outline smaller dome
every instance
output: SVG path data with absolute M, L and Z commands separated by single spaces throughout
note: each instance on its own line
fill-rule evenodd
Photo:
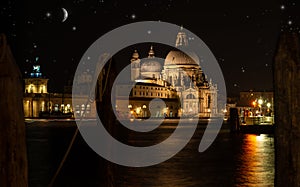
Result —
M 137 50 L 134 50 L 134 52 L 132 56 L 133 59 L 138 59 L 139 58 L 139 54 L 138 54 Z
M 154 55 L 153 45 L 152 47 L 151 45 L 150 50 L 148 54 L 148 57 L 154 57 L 155 53 Z
M 145 61 L 143 64 L 142 62 L 141 68 L 141 72 L 161 72 L 162 68 L 162 66 L 158 61 L 152 60 L 149 60 Z

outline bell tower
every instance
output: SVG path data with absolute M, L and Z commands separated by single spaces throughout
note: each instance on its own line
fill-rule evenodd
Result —
M 183 31 L 183 26 L 181 26 L 179 33 L 178 31 L 176 42 L 175 47 L 188 46 L 188 42 L 186 33 L 184 32 Z
M 131 81 L 134 81 L 138 79 L 139 77 L 140 79 L 140 64 L 141 60 L 139 59 L 139 55 L 137 51 L 138 50 L 135 50 L 132 56 L 131 61 Z
M 25 93 L 47 93 L 47 87 L 48 79 L 47 79 L 43 77 L 42 78 L 42 74 L 40 70 L 40 65 L 35 65 L 37 64 L 33 65 L 32 72 L 30 72 L 29 76 L 24 79 L 25 83 Z

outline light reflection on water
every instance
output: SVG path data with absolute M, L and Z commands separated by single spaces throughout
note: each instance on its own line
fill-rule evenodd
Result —
M 196 187 L 203 186 L 274 186 L 274 148 L 273 135 L 233 134 L 226 132 L 220 133 L 216 141 L 208 150 L 203 153 L 196 152 L 201 138 L 201 130 L 198 129 L 195 135 L 186 148 L 177 155 L 169 160 L 158 165 L 146 168 L 134 168 L 120 167 L 117 169 L 119 174 L 117 186 L 124 187 L 132 186 L 137 187 L 141 186 L 145 187 L 163 187 L 168 186 L 173 187 L 192 186 Z M 138 142 L 139 137 L 134 137 L 134 143 Z
M 217 138 L 211 147 L 203 153 L 198 153 L 198 147 L 203 133 L 205 129 L 205 125 L 201 124 L 196 131 L 193 137 L 187 146 L 174 157 L 160 164 L 154 166 L 143 168 L 135 168 L 113 165 L 114 171 L 115 186 L 120 187 L 188 187 L 211 186 L 274 186 L 274 144 L 273 135 L 231 134 L 223 128 L 220 132 Z M 29 172 L 30 186 L 46 186 L 53 174 L 74 132 L 76 125 L 71 122 L 66 123 L 58 122 L 40 122 L 36 123 L 31 123 L 27 127 L 27 138 L 29 161 Z M 78 138 L 62 171 L 57 182 L 57 186 L 103 186 L 102 159 L 97 155 L 85 144 L 81 138 Z M 130 144 L 145 146 L 162 141 L 168 137 L 176 127 L 172 124 L 166 124 L 157 131 L 150 132 L 146 136 L 142 134 L 132 134 L 126 135 Z
M 244 136 L 242 148 L 241 152 L 237 158 L 237 166 L 236 171 L 237 171 L 235 176 L 237 183 L 241 183 L 247 186 L 257 186 L 258 184 L 261 186 L 274 186 L 274 141 L 273 137 L 266 135 L 254 135 L 250 134 Z

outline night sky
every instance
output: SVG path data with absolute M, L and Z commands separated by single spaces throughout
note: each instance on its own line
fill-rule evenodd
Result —
M 295 0 L 289 1 L 260 0 L 242 1 L 228 1 L 212 0 L 208 1 L 190 0 L 139 0 L 135 1 L 107 0 L 75 0 L 71 1 L 61 0 L 32 0 L 26 2 L 11 0 L 9 1 L 1 1 L 1 27 L 0 31 L 5 33 L 17 61 L 23 73 L 30 70 L 30 66 L 34 63 L 40 64 L 43 74 L 50 79 L 50 86 L 49 91 L 61 91 L 64 84 L 72 78 L 75 69 L 80 59 L 89 46 L 102 35 L 117 27 L 130 23 L 141 21 L 162 21 L 181 25 L 195 34 L 204 41 L 214 54 L 219 62 L 225 78 L 229 94 L 251 89 L 258 90 L 272 90 L 272 64 L 278 38 L 281 32 L 286 31 L 299 33 L 300 20 L 296 13 L 300 11 L 300 2 Z M 63 18 L 62 8 L 66 9 L 69 15 L 66 21 L 62 22 Z M 156 53 L 163 55 L 168 51 L 161 51 Z M 130 58 L 123 61 L 128 63 Z M 166 56 L 158 56 L 163 58 Z

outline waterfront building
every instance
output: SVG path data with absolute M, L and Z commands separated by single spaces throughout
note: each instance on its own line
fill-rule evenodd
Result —
M 118 116 L 125 117 L 149 117 L 151 104 L 153 99 L 161 99 L 166 104 L 155 107 L 153 116 L 158 117 L 179 117 L 183 116 L 194 117 L 208 117 L 213 116 L 218 113 L 217 98 L 217 85 L 207 78 L 202 70 L 199 57 L 192 51 L 187 54 L 179 50 L 188 47 L 188 39 L 182 28 L 177 35 L 174 50 L 169 51 L 163 62 L 161 62 L 155 58 L 155 50 L 153 46 L 149 46 L 148 57 L 141 59 L 137 49 L 133 53 L 130 62 L 130 78 L 131 84 L 121 84 L 116 86 L 116 96 L 115 105 Z M 91 117 L 95 116 L 96 112 L 92 106 L 96 102 L 88 103 L 86 95 L 80 95 L 76 96 L 77 101 L 76 106 L 72 106 L 72 97 L 71 93 L 49 93 L 47 87 L 48 79 L 43 76 L 39 64 L 35 64 L 29 76 L 25 77 L 24 104 L 24 111 L 25 117 L 46 117 L 50 115 L 62 115 L 66 114 L 78 116 L 82 116 L 86 109 L 85 117 Z M 84 86 L 83 90 L 92 82 L 92 73 L 87 70 L 75 78 L 76 86 L 80 88 L 80 84 Z M 121 89 L 130 89 L 129 101 L 127 96 L 122 95 Z M 129 85 L 134 85 L 132 89 Z
M 265 123 L 269 124 L 273 124 L 274 122 L 274 95 L 273 91 L 255 91 L 252 90 L 248 91 L 244 91 L 240 92 L 240 97 L 236 105 L 239 111 L 241 121 L 247 124 L 253 124 L 255 119 L 257 122 L 254 123 L 260 124 Z
M 85 116 L 87 117 L 95 115 L 95 111 L 93 111 L 92 103 L 87 104 L 85 96 L 77 97 L 80 99 L 81 97 L 81 104 L 73 107 L 72 102 L 72 95 L 70 92 L 56 93 L 52 93 L 48 92 L 48 79 L 44 77 L 40 69 L 40 65 L 34 64 L 32 70 L 24 79 L 25 84 L 24 85 L 25 90 L 24 91 L 23 101 L 24 113 L 24 117 L 29 118 L 38 118 L 36 117 L 46 118 L 50 117 L 57 118 L 68 118 L 76 116 L 81 116 L 86 109 Z M 77 78 L 82 82 L 86 81 L 87 72 L 84 72 L 83 75 Z
M 130 62 L 131 64 L 131 80 L 135 85 L 130 92 L 129 103 L 121 93 L 120 89 L 126 89 L 126 87 L 130 87 L 130 84 L 126 84 L 118 85 L 116 93 L 116 107 L 118 114 L 124 117 L 128 116 L 143 117 L 150 117 L 149 107 L 150 101 L 155 98 L 160 98 L 167 103 L 165 107 L 157 109 L 154 116 L 159 117 L 167 116 L 172 117 L 189 116 L 196 117 L 209 117 L 218 113 L 217 104 L 217 86 L 212 81 L 208 81 L 201 68 L 199 58 L 192 50 L 188 55 L 180 50 L 181 49 L 188 46 L 188 41 L 187 36 L 181 27 L 181 29 L 177 36 L 175 44 L 176 49 L 169 52 L 164 60 L 163 64 L 155 58 L 155 54 L 153 46 L 150 46 L 148 57 L 141 59 L 137 49 L 134 51 Z

